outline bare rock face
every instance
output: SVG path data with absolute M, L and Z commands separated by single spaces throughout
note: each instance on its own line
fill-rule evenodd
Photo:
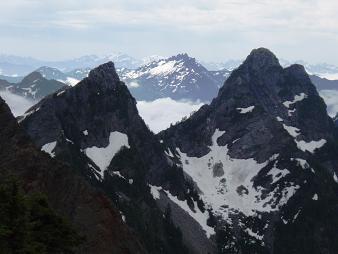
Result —
M 11 174 L 17 176 L 22 181 L 27 192 L 39 191 L 45 193 L 51 206 L 60 214 L 64 216 L 73 224 L 80 234 L 86 237 L 86 242 L 79 248 L 78 253 L 118 253 L 122 254 L 131 253 L 147 253 L 138 239 L 123 222 L 119 212 L 113 205 L 107 196 L 90 186 L 85 180 L 66 165 L 52 158 L 48 155 L 38 150 L 31 142 L 29 138 L 20 128 L 5 102 L 0 97 L 0 120 L 1 124 L 0 133 L 0 175 Z
M 175 210 L 175 216 L 168 212 L 174 204 L 169 198 L 160 200 L 151 192 L 151 188 L 161 188 L 161 192 L 179 198 L 183 203 L 189 200 L 192 213 L 194 204 L 193 198 L 197 201 L 198 195 L 185 179 L 181 168 L 176 166 L 166 152 L 165 147 L 148 128 L 138 113 L 135 100 L 131 95 L 124 83 L 120 81 L 112 62 L 108 62 L 92 70 L 87 77 L 74 87 L 65 90 L 48 96 L 33 107 L 19 120 L 20 124 L 38 147 L 72 166 L 74 170 L 85 177 L 88 182 L 105 192 L 123 215 L 126 223 L 133 229 L 143 242 L 147 251 L 157 254 L 160 248 L 166 253 L 187 253 L 186 244 L 192 253 L 201 253 L 201 247 L 205 252 L 213 252 L 214 244 L 201 229 L 192 237 L 182 236 L 181 230 L 187 232 L 194 228 L 202 227 L 192 218 L 188 226 L 183 220 L 177 221 L 176 217 L 181 217 L 180 213 L 188 213 L 178 206 Z M 191 242 L 196 239 L 200 239 L 199 243 Z
M 262 48 L 253 51 L 239 68 L 235 69 L 210 105 L 206 105 L 186 120 L 172 127 L 156 136 L 150 132 L 137 112 L 136 103 L 124 83 L 119 80 L 112 62 L 102 65 L 90 72 L 89 76 L 74 87 L 51 95 L 32 108 L 19 121 L 37 146 L 70 165 L 78 173 L 86 177 L 88 182 L 104 191 L 123 215 L 127 225 L 140 237 L 149 253 L 157 253 L 160 248 L 166 253 L 185 253 L 189 250 L 194 253 L 335 253 L 337 249 L 334 232 L 337 227 L 338 165 L 336 128 L 326 112 L 326 107 L 302 66 L 294 65 L 284 69 L 279 64 L 275 55 L 268 50 Z
M 234 70 L 210 105 L 206 105 L 186 120 L 160 133 L 159 136 L 174 154 L 178 165 L 182 165 L 184 171 L 195 183 L 196 187 L 200 189 L 202 199 L 217 218 L 220 253 L 318 253 L 325 249 L 324 254 L 337 251 L 332 227 L 337 227 L 337 215 L 333 215 L 333 211 L 337 211 L 337 200 L 338 151 L 337 132 L 332 120 L 327 114 L 325 105 L 302 66 L 294 65 L 284 69 L 280 65 L 275 55 L 266 48 L 254 49 L 241 66 Z M 308 224 L 314 233 L 306 233 Z M 326 216 L 332 218 L 333 224 L 327 222 Z M 289 246 L 287 250 L 280 246 Z M 223 172 L 219 171 L 222 163 Z

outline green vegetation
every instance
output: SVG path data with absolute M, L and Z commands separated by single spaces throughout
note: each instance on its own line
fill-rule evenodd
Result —
M 74 253 L 74 249 L 81 244 L 83 240 L 76 232 L 66 220 L 59 216 L 52 210 L 48 204 L 47 199 L 43 194 L 39 193 L 25 194 L 22 190 L 18 181 L 13 176 L 0 180 L 0 253 L 13 254 L 42 254 L 46 253 L 51 254 L 56 253 L 60 254 L 62 253 L 69 254 Z

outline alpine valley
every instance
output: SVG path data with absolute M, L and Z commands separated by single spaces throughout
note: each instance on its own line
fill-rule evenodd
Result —
M 174 254 L 319 254 L 338 254 L 338 130 L 317 90 L 335 89 L 335 84 L 315 76 L 309 76 L 304 67 L 296 63 L 284 68 L 269 49 L 259 48 L 253 50 L 239 66 L 208 71 L 200 62 L 184 53 L 167 58 L 154 57 L 149 61 L 141 63 L 122 55 L 114 59 L 98 59 L 94 57 L 79 60 L 72 70 L 69 62 L 63 62 L 64 70 L 34 65 L 35 71 L 24 78 L 2 80 L 0 84 L 1 89 L 32 99 L 41 100 L 23 115 L 15 119 L 4 101 L 0 98 L 0 173 L 3 178 L 10 174 L 18 179 L 25 193 L 42 192 L 46 198 L 44 205 L 49 207 L 69 223 L 70 227 L 82 237 L 80 243 L 68 242 L 70 250 L 53 250 L 45 253 Z M 165 97 L 208 102 L 189 117 L 155 135 L 146 125 L 136 108 L 137 100 L 152 100 Z M 134 64 L 115 67 L 111 60 L 126 60 Z M 8 233 L 0 228 L 0 235 Z

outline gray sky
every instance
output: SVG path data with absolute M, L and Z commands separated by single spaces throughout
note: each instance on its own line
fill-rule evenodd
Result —
M 338 65 L 338 0 L 332 0 L 94 0 L 1 0 L 0 5 L 0 53 L 21 55 L 53 60 L 75 57 L 86 54 L 106 54 L 119 51 L 138 57 L 155 54 L 167 56 L 182 52 L 186 52 L 202 60 L 211 61 L 224 61 L 230 58 L 243 58 L 255 47 L 263 46 L 272 49 L 279 57 L 291 60 L 300 59 L 314 63 L 326 62 Z

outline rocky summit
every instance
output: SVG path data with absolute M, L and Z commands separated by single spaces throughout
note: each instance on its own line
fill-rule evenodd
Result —
M 100 191 L 92 187 L 87 181 L 68 166 L 51 158 L 46 153 L 42 152 L 35 147 L 29 138 L 19 126 L 5 102 L 0 97 L 0 120 L 1 124 L 0 133 L 0 173 L 2 180 L 9 175 L 17 177 L 23 185 L 25 192 L 32 193 L 41 192 L 46 195 L 48 202 L 57 213 L 65 217 L 75 228 L 85 240 L 78 249 L 71 253 L 117 253 L 121 254 L 130 253 L 147 253 L 135 235 L 123 222 L 118 211 L 113 205 L 109 198 Z M 20 206 L 11 212 L 14 220 L 16 212 L 20 212 Z M 42 220 L 48 224 L 48 215 Z M 3 195 L 0 200 L 3 201 Z M 40 228 L 45 225 L 39 225 Z M 52 240 L 56 242 L 57 238 Z
M 331 234 L 337 226 L 337 167 L 337 131 L 331 119 L 327 114 L 325 105 L 302 66 L 298 65 L 282 68 L 275 55 L 265 48 L 254 49 L 241 66 L 234 70 L 210 105 L 206 105 L 186 120 L 158 134 L 168 147 L 178 165 L 182 166 L 186 177 L 190 177 L 200 191 L 202 199 L 216 217 L 217 225 L 219 253 L 334 253 L 337 248 L 336 234 Z
M 119 209 L 124 220 L 140 237 L 149 253 L 158 253 L 158 249 L 162 249 L 167 253 L 186 253 L 188 249 L 194 253 L 201 249 L 205 251 L 213 251 L 215 246 L 198 222 L 188 214 L 194 209 L 204 216 L 204 225 L 208 219 L 208 211 L 202 210 L 203 204 L 193 186 L 185 179 L 181 168 L 175 165 L 156 136 L 150 131 L 138 113 L 135 100 L 130 94 L 126 85 L 120 80 L 111 61 L 92 70 L 87 77 L 74 87 L 52 94 L 41 101 L 27 112 L 19 121 L 22 126 L 38 147 L 52 156 L 69 164 L 77 172 L 87 178 L 90 183 L 105 192 Z M 161 196 L 158 192 L 158 188 L 165 190 Z M 181 203 L 185 204 L 183 209 L 179 204 Z
M 156 135 L 150 131 L 137 111 L 136 101 L 118 75 L 112 62 L 101 65 L 89 72 L 88 76 L 75 86 L 64 89 L 47 96 L 18 119 L 20 126 L 29 136 L 37 147 L 50 156 L 49 161 L 66 164 L 74 174 L 85 179 L 88 185 L 102 193 L 117 209 L 125 226 L 133 232 L 135 238 L 145 253 L 218 253 L 266 254 L 303 253 L 334 253 L 338 251 L 336 231 L 338 224 L 338 209 L 337 205 L 338 189 L 338 143 L 337 128 L 327 113 L 325 104 L 302 66 L 297 64 L 283 69 L 274 53 L 260 47 L 254 50 L 238 68 L 233 71 L 210 104 L 204 106 L 187 119 Z M 162 87 L 171 93 L 188 92 L 194 93 L 195 89 L 187 90 L 175 81 L 180 76 L 184 80 L 187 62 L 194 66 L 188 73 L 193 73 L 195 62 L 186 55 L 181 55 L 165 60 L 158 60 L 149 64 L 147 71 L 136 70 L 133 77 L 150 79 L 163 74 L 174 79 Z M 214 81 L 209 84 L 214 87 Z

